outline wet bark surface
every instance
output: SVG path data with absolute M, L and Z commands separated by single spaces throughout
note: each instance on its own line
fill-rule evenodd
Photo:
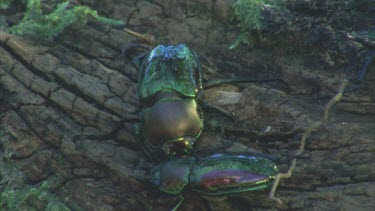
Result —
M 43 184 L 48 184 L 48 192 L 57 204 L 63 204 L 73 210 L 142 210 L 146 209 L 165 210 L 172 208 L 179 198 L 165 195 L 141 180 L 156 163 L 147 159 L 136 140 L 133 122 L 124 120 L 124 115 L 137 113 L 142 110 L 136 94 L 138 72 L 129 59 L 121 57 L 121 47 L 136 40 L 121 30 L 95 24 L 90 24 L 84 27 L 69 29 L 52 41 L 43 42 L 15 36 L 0 30 L 0 192 L 4 193 L 12 189 L 27 192 L 32 188 L 38 188 Z M 303 32 L 297 26 L 287 31 L 292 37 L 284 42 L 294 47 L 270 47 L 266 44 L 253 48 L 241 46 L 231 52 L 228 47 L 238 33 L 229 20 L 232 1 L 126 1 L 107 1 L 81 1 L 111 17 L 125 20 L 132 29 L 154 35 L 158 43 L 171 44 L 185 43 L 197 52 L 202 62 L 205 80 L 231 75 L 250 76 L 257 78 L 283 78 L 290 87 L 278 83 L 227 85 L 205 91 L 206 100 L 236 114 L 238 120 L 234 121 L 212 110 L 205 111 L 206 129 L 196 144 L 196 156 L 203 156 L 215 152 L 260 152 L 283 158 L 293 155 L 298 149 L 300 136 L 306 128 L 321 118 L 324 105 L 336 92 L 340 83 L 346 76 L 344 68 L 353 63 L 352 72 L 356 73 L 366 59 L 362 50 L 353 47 L 357 42 L 338 35 L 324 33 L 324 25 L 315 25 Z M 279 209 L 350 210 L 354 209 L 371 210 L 375 205 L 375 175 L 374 66 L 371 65 L 361 89 L 345 94 L 343 100 L 331 111 L 329 123 L 307 139 L 305 156 L 297 161 L 297 167 L 291 178 L 282 181 L 276 194 L 284 203 Z M 187 192 L 181 210 L 250 210 L 277 209 L 267 197 L 267 190 L 251 193 L 233 194 L 222 200 L 203 198 L 196 193 Z M 51 201 L 29 197 L 21 204 L 24 209 L 45 209 Z M 323 33 L 315 34 L 315 38 L 330 37 L 316 47 L 306 42 L 301 46 L 297 46 L 312 36 L 315 29 Z M 273 24 L 283 27 L 284 19 L 270 19 Z M 278 165 L 281 171 L 285 171 L 288 163 Z M 310 46 L 316 54 L 308 54 Z M 12 209 L 5 204 L 2 209 Z M 334 39 L 339 39 L 340 47 L 336 43 Z M 276 15 L 270 12 L 269 17 Z

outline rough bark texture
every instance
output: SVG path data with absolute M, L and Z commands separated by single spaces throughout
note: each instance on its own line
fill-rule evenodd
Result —
M 135 40 L 123 31 L 95 25 L 79 28 L 74 28 L 67 31 L 52 42 L 38 42 L 0 32 L 0 191 L 11 195 L 17 193 L 24 201 L 21 208 L 28 210 L 39 210 L 53 207 L 88 210 L 142 210 L 146 209 L 165 210 L 173 207 L 178 199 L 159 193 L 157 189 L 137 180 L 147 174 L 146 168 L 156 164 L 147 159 L 137 144 L 132 123 L 122 120 L 125 114 L 136 113 L 141 110 L 136 94 L 138 72 L 127 59 L 120 56 L 121 46 Z M 204 66 L 205 79 L 214 78 L 218 75 L 234 74 L 258 77 L 266 76 L 282 78 L 290 84 L 290 90 L 278 84 L 242 84 L 238 86 L 225 86 L 209 90 L 205 94 L 207 100 L 238 115 L 238 121 L 234 122 L 210 110 L 206 111 L 206 120 L 217 118 L 225 128 L 238 128 L 246 130 L 220 132 L 214 128 L 207 128 L 196 146 L 198 156 L 215 151 L 243 152 L 255 150 L 281 157 L 292 156 L 299 146 L 300 135 L 311 124 L 321 118 L 323 107 L 329 98 L 334 95 L 340 83 L 345 76 L 343 67 L 361 59 L 359 50 L 355 47 L 358 43 L 335 34 L 327 34 L 323 24 L 312 21 L 313 25 L 306 29 L 297 24 L 314 17 L 305 18 L 283 33 L 291 35 L 283 44 L 294 46 L 289 48 L 284 46 L 272 48 L 266 45 L 253 48 L 242 46 L 229 52 L 228 47 L 239 32 L 230 23 L 230 12 L 232 1 L 215 0 L 209 1 L 81 1 L 114 18 L 126 20 L 130 28 L 155 35 L 158 43 L 186 43 L 198 53 Z M 277 193 L 284 203 L 280 209 L 343 210 L 372 210 L 375 206 L 375 173 L 374 68 L 372 65 L 361 90 L 347 94 L 331 113 L 329 124 L 309 137 L 304 158 L 297 161 L 297 167 L 291 178 L 282 181 Z M 182 210 L 250 210 L 276 209 L 267 198 L 267 191 L 232 195 L 222 201 L 201 198 L 198 194 L 187 192 Z M 283 19 L 272 19 L 274 14 L 269 12 L 270 24 L 285 26 Z M 0 209 L 12 210 L 12 205 L 0 203 Z M 288 164 L 281 164 L 280 168 L 283 172 Z M 325 41 L 311 41 L 312 37 Z M 359 62 L 352 71 L 359 70 Z M 311 55 L 309 48 L 318 54 Z M 303 8 L 303 2 L 295 5 Z M 50 197 L 40 197 L 41 193 Z M 49 184 L 45 190 L 43 184 Z

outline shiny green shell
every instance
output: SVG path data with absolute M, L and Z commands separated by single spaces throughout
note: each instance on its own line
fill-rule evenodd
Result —
M 190 156 L 180 158 L 175 160 L 167 161 L 153 168 L 151 172 L 152 183 L 158 187 L 163 192 L 175 195 L 179 194 L 188 186 L 190 190 L 207 195 L 225 195 L 233 193 L 242 192 L 253 191 L 270 187 L 278 173 L 278 169 L 274 162 L 265 158 L 253 156 L 225 154 L 215 154 L 203 158 L 197 159 Z
M 143 63 L 140 70 L 138 94 L 141 101 L 151 97 L 161 91 L 172 90 L 177 92 L 186 97 L 195 97 L 198 91 L 200 91 L 202 84 L 198 61 L 194 53 L 184 44 L 166 46 L 160 45 L 153 49 Z
M 273 181 L 278 173 L 277 167 L 273 161 L 265 158 L 253 156 L 237 155 L 216 154 L 207 157 L 204 159 L 197 162 L 191 170 L 190 179 L 190 188 L 194 191 L 207 195 L 223 195 L 241 192 L 253 191 L 270 187 L 272 185 Z
M 167 161 L 152 168 L 151 173 L 151 177 L 150 181 L 161 191 L 169 194 L 176 195 L 180 194 L 189 184 L 189 179 L 191 167 L 196 163 L 196 159 L 190 156 L 188 157 L 184 157 L 174 160 Z

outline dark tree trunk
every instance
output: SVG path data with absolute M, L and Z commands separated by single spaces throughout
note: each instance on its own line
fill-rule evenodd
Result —
M 53 41 L 43 42 L 17 37 L 0 30 L 0 200 L 0 209 L 13 209 L 6 200 L 13 196 L 25 199 L 21 208 L 38 210 L 53 206 L 68 207 L 73 210 L 122 210 L 167 209 L 173 207 L 178 198 L 160 194 L 157 189 L 139 180 L 147 174 L 147 167 L 156 164 L 146 158 L 136 141 L 132 122 L 124 121 L 123 117 L 127 114 L 139 112 L 141 108 L 136 95 L 138 73 L 128 60 L 120 56 L 121 46 L 135 40 L 123 31 L 90 24 L 80 29 L 75 28 L 68 30 Z M 227 50 L 237 32 L 228 24 L 231 1 L 187 1 L 183 4 L 176 1 L 133 1 L 117 5 L 111 1 L 99 1 L 98 5 L 90 5 L 115 18 L 127 20 L 130 27 L 156 36 L 158 43 L 187 43 L 201 57 L 205 79 L 215 78 L 216 74 L 223 75 L 235 74 L 258 77 L 280 77 L 289 83 L 289 89 L 277 83 L 265 84 L 242 84 L 238 87 L 228 85 L 206 91 L 205 96 L 207 100 L 235 113 L 239 120 L 234 122 L 210 110 L 206 111 L 206 120 L 217 119 L 226 130 L 225 135 L 208 126 L 196 146 L 198 156 L 217 151 L 244 152 L 254 150 L 285 158 L 296 152 L 302 132 L 314 122 L 321 118 L 324 105 L 336 92 L 340 83 L 345 77 L 343 67 L 355 60 L 366 60 L 357 48 L 352 59 L 343 49 L 336 51 L 335 58 L 319 57 L 340 48 L 324 42 L 312 51 L 321 53 L 309 57 L 308 46 L 295 48 L 259 46 L 257 50 L 242 46 L 232 51 Z M 304 158 L 297 161 L 297 167 L 291 178 L 282 181 L 276 194 L 284 203 L 281 209 L 349 210 L 355 209 L 372 210 L 375 206 L 375 174 L 374 67 L 370 65 L 362 89 L 345 95 L 343 100 L 331 111 L 329 123 L 318 132 L 309 137 Z M 228 210 L 269 209 L 274 206 L 267 198 L 267 191 L 232 195 L 222 201 L 205 199 L 194 193 L 187 192 L 182 210 L 210 209 L 215 210 Z M 296 38 L 284 41 L 290 45 L 301 44 L 298 40 L 308 38 L 315 28 L 305 33 L 297 30 L 289 32 Z M 353 40 L 322 33 L 332 39 L 340 38 L 345 49 L 357 43 Z M 358 70 L 364 62 L 359 62 L 353 72 Z M 281 171 L 285 171 L 287 164 L 280 164 Z M 38 198 L 38 193 L 47 195 Z

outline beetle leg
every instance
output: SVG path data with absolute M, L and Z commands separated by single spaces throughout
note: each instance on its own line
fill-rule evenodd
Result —
M 133 58 L 132 61 L 133 65 L 138 69 L 141 69 L 143 58 L 144 58 L 148 55 L 149 51 L 142 53 Z
M 225 151 L 225 150 L 233 145 L 233 142 L 229 140 L 224 140 L 216 146 L 210 147 L 209 148 L 193 149 L 193 154 L 197 154 L 197 153 L 205 155 L 209 155 L 214 154 L 221 151 Z
M 136 140 L 138 144 L 142 149 L 147 157 L 151 159 L 152 159 L 151 153 L 150 152 L 145 146 L 142 140 L 141 133 L 141 125 L 139 124 L 135 124 L 134 127 Z
M 134 48 L 141 48 L 148 51 L 152 49 L 151 48 L 149 45 L 141 44 L 133 43 L 129 43 L 131 44 L 127 44 L 122 47 L 121 52 L 124 57 L 126 57 L 126 53 L 130 50 Z
M 207 89 L 219 86 L 224 84 L 237 83 L 255 83 L 274 82 L 281 82 L 284 84 L 290 89 L 289 84 L 285 81 L 281 79 L 268 79 L 260 80 L 252 78 L 240 77 L 242 78 L 237 77 L 238 78 L 215 79 L 211 80 L 210 80 L 204 83 L 203 85 L 203 89 Z
M 206 101 L 202 101 L 202 106 L 206 108 L 209 108 L 214 109 L 218 111 L 228 117 L 234 120 L 236 119 L 234 114 L 230 112 L 229 112 L 222 108 L 216 105 L 214 105 Z
M 342 32 L 344 31 L 339 31 L 339 33 L 343 34 L 345 36 L 349 39 L 360 43 L 370 48 L 375 49 L 375 42 L 363 37 L 351 35 L 348 33 Z
M 184 198 L 181 194 L 179 197 L 179 201 L 178 202 L 171 210 L 172 211 L 177 211 L 179 207 L 180 207 L 184 200 Z
M 214 196 L 202 195 L 202 199 L 203 198 L 209 201 L 221 202 L 226 200 L 228 199 L 228 195 L 218 196 Z
M 122 114 L 122 119 L 127 121 L 136 122 L 140 122 L 142 121 L 142 117 L 141 115 L 133 114 L 124 114 L 123 116 Z
M 143 120 L 142 115 L 132 114 L 124 114 L 122 118 L 127 121 L 135 122 L 137 123 L 133 125 L 135 133 L 136 140 L 138 144 L 142 149 L 148 158 L 152 159 L 152 156 L 150 152 L 147 148 L 142 140 L 141 133 L 141 124 L 140 124 L 142 121 Z
M 146 148 L 142 142 L 138 139 L 137 141 L 139 146 L 141 147 L 147 157 L 152 160 L 152 156 L 148 149 Z
M 366 59 L 364 63 L 359 71 L 358 76 L 355 78 L 351 78 L 351 82 L 353 83 L 353 86 L 345 90 L 345 92 L 351 92 L 356 90 L 361 87 L 361 85 L 363 82 L 365 78 L 367 71 L 371 68 L 370 64 L 372 64 L 374 60 L 375 56 L 375 51 L 370 51 L 368 54 Z
M 296 154 L 286 159 L 282 160 L 282 162 L 287 163 L 285 162 L 290 162 L 294 159 L 297 158 L 295 159 L 300 159 L 304 160 L 309 159 L 309 156 L 302 154 Z

